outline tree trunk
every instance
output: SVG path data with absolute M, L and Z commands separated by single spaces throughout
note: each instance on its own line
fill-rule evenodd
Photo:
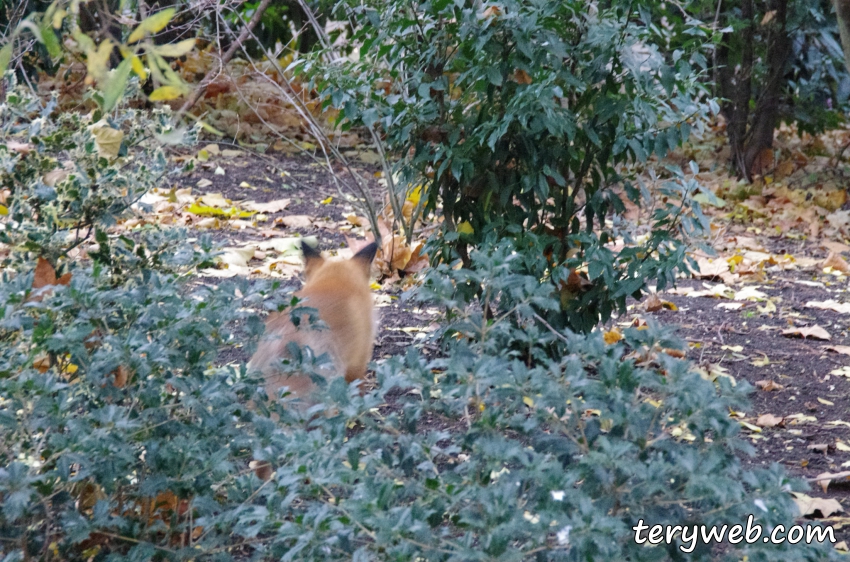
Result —
M 728 34 L 718 47 L 716 62 L 717 81 L 720 96 L 725 99 L 721 107 L 721 111 L 727 122 L 727 135 L 731 149 L 731 157 L 733 166 L 740 175 L 745 175 L 745 145 L 749 115 L 749 104 L 752 94 L 752 75 L 754 58 L 755 25 L 753 0 L 743 0 L 741 6 L 741 18 L 749 23 L 742 31 L 741 58 L 740 65 L 735 69 L 729 60 Z
M 838 22 L 838 26 L 845 59 L 845 66 L 850 74 L 850 0 L 833 0 Z
M 744 175 L 750 180 L 754 174 L 763 174 L 767 163 L 773 159 L 764 160 L 760 157 L 765 150 L 770 150 L 773 145 L 774 131 L 779 121 L 782 86 L 788 59 L 791 53 L 791 46 L 786 26 L 788 0 L 771 0 L 769 4 L 770 10 L 767 14 L 774 13 L 773 18 L 765 24 L 770 26 L 768 31 L 767 50 L 768 76 L 756 105 L 751 128 L 749 132 L 744 155 L 743 168 Z

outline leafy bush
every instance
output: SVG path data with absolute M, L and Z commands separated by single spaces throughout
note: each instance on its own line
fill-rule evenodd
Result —
M 521 258 L 507 247 L 474 257 L 480 268 L 458 272 L 457 283 L 477 274 L 490 280 L 487 298 L 471 304 L 444 299 L 442 286 L 430 285 L 431 295 L 459 312 L 439 355 L 429 358 L 413 350 L 378 367 L 379 388 L 363 395 L 338 380 L 327 389 L 329 410 L 306 423 L 298 410 L 266 403 L 259 383 L 234 366 L 219 366 L 218 352 L 234 342 L 236 325 L 246 326 L 239 338 L 262 331 L 255 313 L 239 324 L 245 309 L 259 307 L 268 288 L 241 283 L 218 287 L 186 286 L 180 277 L 147 269 L 131 272 L 117 288 L 99 267 L 75 269 L 69 287 L 58 287 L 41 301 L 27 300 L 33 276 L 26 273 L 0 280 L 0 297 L 5 304 L 0 329 L 0 498 L 0 550 L 9 561 L 35 557 L 69 560 L 415 560 L 717 560 L 720 553 L 705 544 L 689 556 L 670 548 L 635 545 L 631 528 L 641 519 L 654 524 L 742 523 L 750 513 L 766 529 L 793 522 L 788 489 L 801 486 L 777 469 L 750 471 L 735 456 L 749 449 L 727 411 L 740 408 L 744 389 L 722 384 L 719 390 L 662 350 L 679 344 L 659 330 L 626 330 L 623 343 L 607 346 L 598 335 L 587 337 L 553 331 L 538 319 L 535 310 L 560 306 L 533 277 L 516 273 Z M 760 542 L 729 553 L 729 560 L 828 560 L 830 546 L 766 545 Z M 268 461 L 273 470 L 268 481 L 259 480 L 249 461 Z M 168 264 L 188 266 L 204 257 L 185 253 Z M 487 320 L 484 309 L 496 311 L 496 320 Z M 54 358 L 49 367 L 38 358 L 44 355 Z
M 144 114 L 135 110 L 126 110 L 106 119 L 98 110 L 87 116 L 66 111 L 54 117 L 55 101 L 44 103 L 23 89 L 13 89 L 0 106 L 0 191 L 2 195 L 3 227 L 0 231 L 0 242 L 16 249 L 7 259 L 31 259 L 39 255 L 54 263 L 95 236 L 101 245 L 99 256 L 104 263 L 110 264 L 109 240 L 104 231 L 128 214 L 130 206 L 166 176 L 166 159 L 156 139 L 173 134 L 168 110 L 156 110 Z M 132 249 L 138 258 L 156 259 L 156 253 L 151 255 L 125 237 L 119 246 Z M 183 138 L 191 142 L 191 133 Z
M 705 61 L 697 49 L 708 34 L 694 19 L 687 22 L 692 42 L 669 63 L 655 52 L 665 33 L 631 3 L 566 1 L 475 3 L 437 0 L 413 3 L 396 0 L 388 2 L 339 2 L 338 13 L 355 23 L 354 44 L 360 46 L 357 62 L 328 65 L 307 61 L 300 69 L 314 79 L 328 107 L 338 108 L 341 127 L 360 125 L 381 131 L 389 148 L 398 156 L 403 188 L 425 184 L 424 211 L 443 207 L 442 259 L 449 260 L 452 247 L 469 267 L 467 248 L 492 237 L 536 235 L 547 255 L 556 284 L 577 271 L 599 288 L 593 299 L 565 299 L 564 310 L 594 321 L 573 323 L 573 328 L 587 330 L 616 309 L 624 310 L 625 294 L 639 297 L 645 284 L 682 257 L 677 252 L 657 254 L 660 245 L 649 243 L 618 256 L 604 247 L 617 236 L 607 221 L 624 213 L 626 198 L 639 206 L 647 202 L 634 181 L 634 169 L 654 155 L 662 157 L 689 137 L 688 119 L 699 121 L 708 108 L 700 102 L 699 80 Z M 652 226 L 654 240 L 679 236 L 680 219 L 690 214 L 690 193 L 679 193 L 676 209 L 661 209 Z M 585 269 L 594 265 L 615 272 L 604 279 Z

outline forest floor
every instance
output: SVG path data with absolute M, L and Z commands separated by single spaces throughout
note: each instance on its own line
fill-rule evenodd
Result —
M 755 454 L 744 461 L 756 465 L 781 464 L 793 475 L 812 481 L 811 497 L 836 499 L 850 510 L 850 297 L 847 293 L 850 268 L 840 255 L 850 256 L 845 229 L 850 221 L 847 199 L 834 194 L 843 182 L 832 172 L 828 181 L 812 182 L 811 173 L 800 166 L 805 179 L 794 185 L 794 178 L 755 190 L 712 176 L 714 194 L 738 200 L 711 211 L 713 257 L 696 253 L 702 273 L 682 279 L 651 302 L 634 303 L 629 313 L 611 322 L 605 329 L 640 324 L 650 318 L 674 328 L 688 343 L 687 357 L 709 377 L 731 377 L 737 384 L 748 383 L 753 386 L 747 411 L 730 413 L 741 422 L 743 435 L 752 443 Z M 271 153 L 263 155 L 221 143 L 198 152 L 172 155 L 176 162 L 194 157 L 196 168 L 145 199 L 162 221 L 205 231 L 226 248 L 221 269 L 202 271 L 201 283 L 218 283 L 223 278 L 241 275 L 251 278 L 276 277 L 287 287 L 299 286 L 300 254 L 292 238 L 315 236 L 324 251 L 344 256 L 366 240 L 367 232 L 353 205 L 337 188 L 325 165 L 307 157 Z M 393 277 L 375 288 L 381 321 L 374 357 L 376 361 L 404 352 L 410 345 L 423 345 L 440 315 L 403 297 L 415 276 Z M 836 527 L 838 539 L 850 542 L 850 518 L 838 511 L 824 519 Z M 377 165 L 360 162 L 354 172 L 374 179 L 375 196 L 380 200 Z M 225 216 L 246 208 L 262 210 L 250 216 Z M 224 355 L 230 361 L 243 361 L 249 358 L 238 351 Z M 204 205 L 198 213 L 185 212 L 194 204 Z

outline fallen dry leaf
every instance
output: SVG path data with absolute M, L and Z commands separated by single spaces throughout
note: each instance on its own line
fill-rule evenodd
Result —
M 816 444 L 811 444 L 806 447 L 808 450 L 819 453 L 824 454 L 828 453 L 828 444 L 822 443 Z
M 275 219 L 275 224 L 282 224 L 289 228 L 310 228 L 313 223 L 313 219 L 306 215 L 289 215 Z
M 831 338 L 830 334 L 824 329 L 817 325 L 809 327 L 794 327 L 783 330 L 781 335 L 788 336 L 798 336 L 804 338 L 809 338 L 829 341 Z
M 283 211 L 290 203 L 290 199 L 282 199 L 261 203 L 253 201 L 246 201 L 239 206 L 245 209 L 256 211 L 262 213 L 275 213 Z
M 655 312 L 659 311 L 663 309 L 663 304 L 661 300 L 655 293 L 649 295 L 647 299 L 644 303 L 644 309 L 648 312 Z
M 834 252 L 830 252 L 827 258 L 821 263 L 821 267 L 824 268 L 830 267 L 835 270 L 845 273 L 850 272 L 850 266 L 841 256 Z
M 784 418 L 776 416 L 772 414 L 763 414 L 757 419 L 756 424 L 761 427 L 774 427 L 784 423 Z
M 850 355 L 850 346 L 834 345 L 836 346 L 821 346 L 826 350 L 835 352 L 841 354 Z
M 833 473 L 826 472 L 818 475 L 815 480 L 821 487 L 824 493 L 826 493 L 829 485 L 832 482 L 846 481 L 850 479 L 850 471 L 841 471 L 843 472 Z
M 766 391 L 778 391 L 783 389 L 783 386 L 771 380 L 760 380 L 755 382 L 755 386 L 760 389 Z
M 840 303 L 831 299 L 829 300 L 820 302 L 818 301 L 809 301 L 804 305 L 808 308 L 813 308 L 825 310 L 832 310 L 832 311 L 844 314 L 850 314 L 850 303 Z
M 833 241 L 822 241 L 820 244 L 822 247 L 836 254 L 842 254 L 840 253 L 850 252 L 850 246 L 839 242 Z
M 3 143 L 8 149 L 10 152 L 14 152 L 25 155 L 32 151 L 35 147 L 31 144 L 27 143 L 23 143 L 12 140 L 5 140 Z

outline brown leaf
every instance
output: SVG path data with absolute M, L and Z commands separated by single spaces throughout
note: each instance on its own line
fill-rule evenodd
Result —
M 34 358 L 33 363 L 33 367 L 41 373 L 45 373 L 51 367 L 53 362 L 51 357 L 48 353 L 43 353 Z
M 830 334 L 824 329 L 817 325 L 809 327 L 794 327 L 783 330 L 781 335 L 788 336 L 798 336 L 804 338 L 809 338 L 829 341 L 831 338 Z
M 834 252 L 830 252 L 828 256 L 821 264 L 822 268 L 830 267 L 835 270 L 845 273 L 850 272 L 850 265 L 839 255 Z
M 829 485 L 832 482 L 845 481 L 850 480 L 850 471 L 841 471 L 843 472 L 833 473 L 826 472 L 818 475 L 815 480 L 821 487 L 824 493 L 826 493 Z
M 687 353 L 683 350 L 674 349 L 670 348 L 663 348 L 663 352 L 668 355 L 672 357 L 679 358 L 685 358 Z
M 760 380 L 755 382 L 755 386 L 760 389 L 766 391 L 778 391 L 783 389 L 783 386 L 771 380 Z
M 843 512 L 844 510 L 840 503 L 836 499 L 820 498 L 814 498 L 802 493 L 792 493 L 795 502 L 799 510 L 801 516 L 805 517 L 820 512 L 821 517 L 828 517 L 833 514 L 839 512 Z
M 47 295 L 52 291 L 49 287 L 60 285 L 66 286 L 70 283 L 72 276 L 71 272 L 67 272 L 57 279 L 53 266 L 44 257 L 39 257 L 35 271 L 32 287 L 35 291 L 34 295 L 30 296 L 29 301 L 39 302 Z
M 409 260 L 404 269 L 405 272 L 409 274 L 418 273 L 428 266 L 429 262 L 429 258 L 427 254 L 423 253 L 424 245 L 420 242 L 414 247 Z
M 784 425 L 784 418 L 776 416 L 772 414 L 763 414 L 757 419 L 756 424 L 761 427 L 774 427 L 780 425 Z
M 850 346 L 836 345 L 834 346 L 822 346 L 824 349 L 835 352 L 841 354 L 850 355 Z
M 570 269 L 570 272 L 566 284 L 567 289 L 575 293 L 587 290 L 592 286 L 592 282 L 581 275 L 574 269 Z
M 130 371 L 122 365 L 121 365 L 111 373 L 114 377 L 113 381 L 113 385 L 117 388 L 123 388 L 127 383 L 129 379 Z
M 274 473 L 273 469 L 271 465 L 268 461 L 263 461 L 253 460 L 249 462 L 249 468 L 253 470 L 256 476 L 262 481 L 269 481 Z
M 808 308 L 814 308 L 824 310 L 829 310 L 844 314 L 850 314 L 850 303 L 840 303 L 834 300 L 830 299 L 822 302 L 814 301 L 809 301 L 804 305 Z
M 532 83 L 532 79 L 530 75 L 526 71 L 521 69 L 517 69 L 514 73 L 512 77 L 513 81 L 519 84 L 527 85 Z
M 654 293 L 649 295 L 647 299 L 644 303 L 644 309 L 648 312 L 656 312 L 663 309 L 663 304 L 661 299 Z
M 850 252 L 850 246 L 839 242 L 833 241 L 822 241 L 820 244 L 822 247 L 836 254 Z
M 292 228 L 310 228 L 313 222 L 312 218 L 306 215 L 289 215 L 275 219 L 275 224 L 282 224 L 287 227 Z
M 283 211 L 290 203 L 290 199 L 281 199 L 263 203 L 259 203 L 254 201 L 246 201 L 239 206 L 244 209 L 269 214 Z

